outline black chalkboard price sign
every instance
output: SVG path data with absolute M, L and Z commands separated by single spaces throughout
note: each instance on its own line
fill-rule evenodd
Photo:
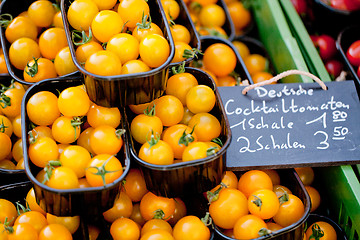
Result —
M 353 81 L 345 81 L 343 82 L 331 82 L 325 83 L 329 90 L 323 90 L 318 83 L 303 83 L 275 84 L 258 87 L 249 91 L 244 96 L 241 92 L 245 87 L 218 87 L 232 132 L 232 140 L 226 155 L 227 168 L 231 170 L 242 170 L 266 168 L 281 168 L 307 166 L 324 166 L 360 163 L 360 109 L 359 98 Z

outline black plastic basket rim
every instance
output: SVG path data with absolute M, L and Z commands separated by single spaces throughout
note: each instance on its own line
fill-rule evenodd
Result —
M 22 141 L 22 145 L 23 149 L 24 157 L 25 172 L 31 182 L 35 185 L 48 192 L 62 195 L 71 194 L 80 194 L 94 192 L 99 192 L 105 189 L 112 189 L 118 186 L 128 173 L 130 169 L 130 160 L 127 156 L 124 161 L 125 163 L 124 169 L 122 175 L 117 179 L 113 182 L 100 187 L 79 188 L 75 189 L 55 189 L 48 186 L 38 181 L 32 173 L 30 169 L 30 160 L 27 154 L 28 149 L 27 146 L 27 141 Z M 22 130 L 23 128 L 22 134 L 23 140 L 27 137 L 24 129 L 26 129 L 25 121 L 26 117 L 26 101 L 27 95 L 31 93 L 33 89 L 38 87 L 39 85 L 48 84 L 55 81 L 54 80 L 45 80 L 32 85 L 26 92 L 23 98 L 21 106 L 22 108 L 21 116 L 22 120 L 21 124 Z M 69 79 L 64 79 L 58 80 L 55 82 L 61 82 L 63 83 L 77 81 L 82 84 L 81 78 L 77 78 L 75 79 L 71 78 Z M 126 134 L 124 134 L 124 143 L 123 147 L 126 155 L 128 155 L 125 148 Z
M 9 74 L 11 73 L 1 73 L 0 75 L 0 79 L 1 78 L 13 77 Z
M 337 38 L 336 41 L 336 46 L 342 56 L 342 57 L 349 69 L 351 73 L 358 82 L 360 83 L 360 79 L 357 74 L 355 69 L 349 61 L 347 57 L 346 56 L 346 49 L 343 49 L 342 42 L 343 38 L 343 34 L 349 31 L 360 30 L 360 25 L 352 25 L 354 26 L 349 26 L 345 28 L 339 33 Z
M 4 190 L 11 189 L 18 187 L 22 187 L 29 186 L 29 185 L 33 186 L 31 181 L 22 181 L 24 182 L 20 182 L 8 184 L 0 186 L 0 192 Z
M 125 159 L 125 169 L 120 177 L 113 182 L 105 185 L 101 187 L 89 187 L 85 188 L 67 189 L 59 189 L 51 188 L 37 180 L 32 173 L 29 173 L 30 170 L 28 171 L 25 170 L 26 174 L 31 182 L 35 185 L 48 192 L 49 192 L 61 195 L 74 194 L 80 194 L 96 192 L 100 192 L 104 190 L 107 190 L 112 189 L 119 186 L 121 182 L 125 177 L 129 171 L 130 169 L 130 161 L 129 159 Z M 30 168 L 29 164 L 27 160 L 24 160 L 26 165 L 25 168 Z
M 130 145 L 130 151 L 135 160 L 141 165 L 154 170 L 163 171 L 173 170 L 180 169 L 186 167 L 192 167 L 208 163 L 213 161 L 214 159 L 219 157 L 225 154 L 228 147 L 230 143 L 230 140 L 231 136 L 230 136 L 222 147 L 221 150 L 212 155 L 205 158 L 198 159 L 190 161 L 183 162 L 179 162 L 168 165 L 158 165 L 149 163 L 141 159 L 137 156 L 136 152 L 134 152 L 132 147 Z
M 320 5 L 324 8 L 325 8 L 329 11 L 345 16 L 350 16 L 354 14 L 359 14 L 360 12 L 360 10 L 354 10 L 354 11 L 338 9 L 331 6 L 332 5 L 327 4 L 322 0 L 314 0 L 315 2 L 316 3 Z
M 7 174 L 11 175 L 20 174 L 24 174 L 25 172 L 25 170 L 23 169 L 8 169 L 0 168 L 0 174 Z
M 302 192 L 304 192 L 305 198 L 307 204 L 305 205 L 304 214 L 298 221 L 286 227 L 282 228 L 282 229 L 261 237 L 255 239 L 258 240 L 262 240 L 274 238 L 279 236 L 280 235 L 285 234 L 292 231 L 298 227 L 305 223 L 309 216 L 310 215 L 311 205 L 310 197 L 306 190 L 304 185 L 302 183 L 300 178 L 294 169 L 292 169 L 293 172 L 295 177 L 299 183 L 299 184 L 301 188 Z M 236 240 L 233 238 L 229 237 L 222 233 L 218 227 L 214 224 L 213 223 L 215 231 L 223 238 L 227 240 Z
M 5 57 L 5 61 L 9 74 L 3 75 L 4 74 L 0 74 L 0 76 L 11 76 L 16 81 L 24 85 L 33 85 L 38 82 L 29 82 L 19 78 L 14 72 L 12 69 L 13 67 L 10 61 L 9 56 L 9 52 L 7 48 L 5 47 L 6 45 L 6 39 L 3 37 L 1 37 L 1 44 L 3 53 Z M 74 72 L 54 78 L 44 79 L 46 80 L 50 80 L 66 78 L 71 76 L 75 76 L 81 73 L 78 71 L 76 71 Z M 0 12 L 2 12 L 3 5 L 7 2 L 5 1 L 11 1 L 9 0 L 3 0 L 0 5 Z M 5 36 L 5 31 L 2 26 L 1 28 L 0 26 L 0 34 L 1 36 Z M 44 80 L 39 81 L 40 82 Z
M 105 76 L 94 74 L 88 71 L 77 61 L 73 44 L 68 44 L 73 61 L 76 66 L 81 73 L 87 76 L 104 81 L 123 81 L 130 80 L 136 78 L 140 78 L 149 77 L 161 72 L 165 69 L 169 67 L 169 65 L 173 58 L 175 53 L 174 42 L 170 32 L 170 28 L 168 22 L 164 20 L 165 24 L 165 28 L 168 34 L 167 39 L 168 43 L 169 41 L 170 52 L 169 56 L 165 62 L 160 66 L 151 70 L 146 72 L 126 74 L 121 75 Z M 67 0 L 61 0 L 61 10 L 63 18 L 64 30 L 65 30 L 68 43 L 72 43 L 71 35 L 66 17 L 68 16 L 65 10 L 65 6 L 64 2 Z M 166 17 L 162 5 L 158 2 L 161 0 L 156 0 L 158 3 L 162 17 L 166 20 Z
M 131 154 L 137 162 L 143 166 L 147 167 L 154 170 L 165 171 L 170 170 L 174 170 L 186 167 L 191 167 L 200 165 L 205 164 L 211 162 L 216 158 L 220 157 L 225 154 L 227 149 L 231 143 L 232 135 L 229 122 L 226 114 L 224 114 L 225 126 L 228 132 L 227 134 L 227 138 L 220 150 L 213 155 L 209 156 L 205 158 L 189 161 L 183 162 L 179 162 L 168 165 L 162 165 L 152 164 L 145 161 L 139 158 L 136 152 L 134 152 L 134 148 L 131 143 L 129 140 L 130 150 Z M 213 81 L 214 87 L 215 95 L 219 97 L 217 99 L 221 112 L 226 113 L 219 93 Z M 207 75 L 208 78 L 212 80 L 211 76 L 203 70 L 197 68 L 191 67 L 185 67 L 185 73 L 187 69 L 188 70 L 201 72 L 203 74 Z M 127 126 L 128 130 L 129 128 L 128 124 Z

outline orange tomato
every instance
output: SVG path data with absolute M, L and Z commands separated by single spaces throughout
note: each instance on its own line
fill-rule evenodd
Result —
M 40 233 L 39 235 L 39 239 L 43 240 L 60 239 L 66 240 L 70 240 L 72 239 L 72 235 L 68 229 L 64 226 L 63 225 L 54 223 L 55 224 L 50 224 L 43 228 Z
M 320 194 L 317 189 L 311 186 L 305 186 L 305 188 L 307 191 L 310 197 L 311 203 L 311 208 L 310 212 L 314 212 L 320 205 L 321 201 L 321 197 Z
M 105 76 L 120 75 L 121 73 L 121 69 L 122 65 L 120 60 L 116 54 L 110 51 L 102 50 L 94 53 L 90 55 L 87 59 L 85 63 L 85 69 L 90 72 L 98 75 Z
M 306 234 L 307 238 L 305 239 L 313 239 L 315 238 L 323 240 L 334 240 L 338 239 L 337 236 L 336 232 L 334 228 L 330 223 L 323 221 L 318 221 L 310 225 L 306 231 Z M 322 233 L 322 234 L 319 233 L 323 232 Z M 323 235 L 323 236 L 320 235 L 324 234 Z
M 300 168 L 295 168 L 295 170 L 299 176 L 301 181 L 302 181 L 305 186 L 311 185 L 313 183 L 315 176 L 314 170 L 310 167 L 298 167 Z
M 179 24 L 175 24 L 170 28 L 172 36 L 173 36 L 174 42 L 180 41 L 188 44 L 190 43 L 191 37 L 189 30 L 183 25 Z
M 124 192 L 120 192 L 120 195 L 115 199 L 113 207 L 103 213 L 104 219 L 109 222 L 113 222 L 117 219 L 123 217 L 128 218 L 130 217 L 133 210 L 133 206 L 132 201 L 128 195 Z
M 103 48 L 98 42 L 94 41 L 90 41 L 77 47 L 75 51 L 76 58 L 78 62 L 82 64 L 85 63 L 89 56 L 98 51 L 104 50 Z
M 124 24 L 123 20 L 120 15 L 116 12 L 111 10 L 100 10 L 94 17 L 91 24 L 91 29 L 94 36 L 98 40 L 103 43 L 107 42 L 116 34 L 120 33 L 122 30 Z
M 260 218 L 254 215 L 249 214 L 241 217 L 236 221 L 233 232 L 236 239 L 254 239 L 259 237 L 263 235 L 261 233 L 262 229 L 266 229 L 267 227 L 266 223 Z
M 168 221 L 171 217 L 175 210 L 175 203 L 174 199 L 158 196 L 150 192 L 147 192 L 143 197 L 140 202 L 140 210 L 141 214 L 145 220 L 149 220 L 155 218 L 162 219 L 166 221 Z
M 210 4 L 201 8 L 200 12 L 199 13 L 199 19 L 202 26 L 207 27 L 221 27 L 225 24 L 226 18 L 225 10 L 220 6 L 216 4 Z
M 180 7 L 178 2 L 174 0 L 163 0 L 161 1 L 166 15 L 168 20 L 176 20 L 178 17 L 180 13 Z
M 217 78 L 218 81 L 217 86 L 233 86 L 237 85 L 237 82 L 235 78 L 229 75 L 228 76 L 220 77 Z
M 4 55 L 3 53 L 0 53 L 0 74 L 8 73 L 8 71 Z
M 123 66 L 122 65 L 122 70 L 121 74 L 128 74 L 137 73 L 146 72 L 151 70 L 149 66 L 146 65 L 143 61 L 139 60 L 132 60 L 125 62 Z
M 200 240 L 209 240 L 210 238 L 210 231 L 208 227 L 201 221 L 199 217 L 191 215 L 187 215 L 179 220 L 175 225 L 173 229 L 173 235 L 176 240 L 183 240 L 187 239 Z
M 55 120 L 60 116 L 60 112 L 58 108 L 58 99 L 56 95 L 51 92 L 47 91 L 39 91 L 30 97 L 26 105 L 26 112 L 31 122 L 37 125 L 52 125 Z
M 5 220 L 9 221 L 11 226 L 12 225 L 14 224 L 14 221 L 17 217 L 17 212 L 16 208 L 14 204 L 8 200 L 4 199 L 0 199 L 0 222 L 5 223 Z
M 216 101 L 216 96 L 214 90 L 209 87 L 210 86 L 200 84 L 190 88 L 186 95 L 186 105 L 191 112 L 195 114 L 200 113 L 206 113 L 211 111 L 215 105 Z
M 55 15 L 56 11 L 51 1 L 33 1 L 28 8 L 28 15 L 33 22 L 39 27 L 48 27 L 52 24 L 54 15 Z
M 183 116 L 183 105 L 180 100 L 176 97 L 171 95 L 165 95 L 156 100 L 155 107 L 155 115 L 160 118 L 164 126 L 170 126 L 174 125 L 178 123 L 182 120 Z
M 247 58 L 246 57 L 250 55 L 250 51 L 247 45 L 244 43 L 240 41 L 236 40 L 235 40 L 232 42 L 235 47 L 239 53 L 241 57 L 243 60 Z
M 273 190 L 278 197 L 280 197 L 286 193 L 291 194 L 293 193 L 286 187 L 282 185 L 274 185 Z
M 224 229 L 233 229 L 236 222 L 239 218 L 248 214 L 248 205 L 246 196 L 240 191 L 236 189 L 225 188 L 220 191 L 218 198 L 210 203 L 209 210 L 210 215 L 216 225 Z
M 213 115 L 209 113 L 196 113 L 190 120 L 188 124 L 189 128 L 195 128 L 195 130 L 194 131 L 199 141 L 209 142 L 210 141 L 214 138 L 216 138 L 220 136 L 221 132 L 221 125 L 218 119 Z
M 279 209 L 275 216 L 273 218 L 274 221 L 281 226 L 284 227 L 288 226 L 300 220 L 304 213 L 304 205 L 300 198 L 292 194 L 288 194 L 288 197 L 285 197 L 285 200 L 281 200 Z
M 260 71 L 262 72 L 257 72 L 255 73 L 251 76 L 254 83 L 257 83 L 262 82 L 266 80 L 269 80 L 274 77 L 273 76 L 272 74 L 267 72 L 264 72 Z M 276 84 L 276 82 L 272 82 L 271 84 Z
M 126 192 L 126 193 L 130 198 L 133 202 L 139 202 L 141 199 L 148 191 L 145 180 L 142 174 L 139 169 L 135 168 L 131 168 L 125 178 L 125 182 L 124 187 L 122 190 Z
M 49 224 L 48 223 L 45 217 L 42 213 L 35 211 L 29 211 L 23 213 L 16 218 L 14 225 L 21 223 L 26 223 L 31 225 L 39 234 L 42 229 L 42 228 Z
M 27 63 L 33 59 L 34 58 L 38 58 L 41 56 L 39 44 L 35 40 L 25 37 L 23 37 L 16 40 L 10 45 L 9 52 L 9 59 L 11 64 L 16 68 L 20 70 L 22 70 L 26 67 Z
M 108 154 L 99 154 L 94 156 L 91 161 L 86 170 L 85 175 L 88 182 L 91 186 L 96 187 L 105 185 L 113 182 L 121 176 L 123 172 L 122 164 L 115 156 Z M 95 173 L 99 173 L 99 172 L 103 174 L 98 175 Z
M 78 188 L 79 185 L 77 176 L 75 172 L 71 169 L 63 166 L 55 168 L 52 172 L 52 175 L 46 183 L 46 185 L 50 187 L 50 188 L 59 189 L 73 189 Z
M 23 75 L 25 81 L 30 82 L 37 82 L 46 79 L 58 77 L 55 67 L 54 63 L 50 60 L 46 58 L 34 58 L 33 60 L 29 61 L 24 70 Z
M 277 196 L 272 190 L 266 189 L 261 189 L 254 192 L 249 196 L 248 201 L 248 205 L 249 211 L 250 213 L 259 217 L 262 219 L 269 219 L 273 217 L 277 212 L 279 208 L 280 204 Z
M 107 43 L 106 49 L 115 53 L 116 53 L 120 60 L 123 64 L 131 60 L 135 60 L 138 58 L 139 54 L 139 42 L 137 38 L 132 35 L 128 33 L 119 33 L 111 37 Z
M 90 0 L 76 0 L 71 3 L 67 12 L 67 17 L 70 25 L 77 30 L 82 31 L 82 30 L 87 31 L 90 27 L 92 21 L 95 16 L 99 11 L 99 10 L 97 6 L 94 1 Z
M 235 1 L 228 4 L 227 5 L 230 16 L 234 24 L 235 28 L 238 33 L 241 33 L 241 29 L 242 30 L 251 23 L 251 14 L 249 10 L 244 7 L 242 2 L 240 1 Z
M 110 233 L 114 240 L 119 240 L 124 239 L 135 240 L 140 238 L 140 230 L 137 224 L 132 220 L 128 218 L 118 218 L 118 219 L 114 221 L 111 225 L 110 229 Z
M 7 40 L 11 43 L 12 43 L 16 40 L 22 37 L 27 37 L 32 39 L 35 40 L 37 39 L 38 31 L 37 26 L 32 22 L 30 18 L 22 16 L 16 16 L 10 23 L 6 28 L 5 32 L 5 36 Z
M 188 58 L 186 52 L 187 51 L 192 51 L 192 49 L 190 45 L 184 42 L 178 41 L 177 41 L 173 44 L 175 44 L 175 53 L 173 58 L 171 62 L 172 63 L 176 63 L 184 61 Z
M 244 59 L 244 63 L 250 75 L 253 75 L 258 72 L 263 72 L 267 70 L 267 59 L 263 56 L 259 54 L 255 53 L 251 54 L 247 57 Z
M 175 96 L 176 97 L 181 101 L 184 106 L 186 105 L 186 94 L 187 94 L 191 87 L 198 85 L 198 81 L 197 80 L 192 74 L 184 72 L 185 73 L 180 73 L 173 75 L 168 79 L 167 83 L 166 94 Z
M 244 193 L 246 197 L 248 197 L 254 192 L 257 190 L 262 189 L 267 189 L 271 190 L 273 189 L 273 185 L 271 179 L 265 172 L 258 170 L 249 170 L 242 175 L 240 176 L 238 184 L 238 189 Z
M 48 222 L 48 224 L 60 224 L 67 228 L 70 232 L 72 234 L 74 234 L 79 227 L 80 225 L 80 217 L 78 216 L 57 216 L 47 213 L 46 216 L 46 218 Z
M 100 125 L 92 130 L 90 137 L 90 144 L 92 151 L 96 154 L 108 154 L 115 155 L 119 152 L 123 145 L 123 139 L 121 135 L 122 135 L 123 131 L 122 129 L 115 129 L 114 127 L 107 125 Z
M 58 98 L 58 107 L 60 112 L 65 116 L 71 117 L 80 116 L 84 116 L 88 112 L 91 103 L 89 97 L 85 91 L 82 88 L 78 87 L 69 87 L 61 91 L 61 92 Z
M 71 54 L 69 47 L 66 46 L 59 51 L 58 52 L 55 57 L 54 61 L 55 69 L 57 73 L 59 76 L 63 76 L 77 71 L 78 70 L 72 59 Z
M 96 104 L 92 104 L 87 113 L 87 120 L 91 127 L 95 128 L 99 126 L 100 125 L 107 125 L 111 126 L 115 128 L 119 126 L 120 124 L 121 119 L 121 115 L 119 109 L 115 107 L 112 108 L 106 107 L 101 106 Z
M 192 142 L 196 141 L 196 135 L 192 133 L 192 129 L 189 127 L 183 124 L 177 124 L 165 129 L 165 130 L 162 135 L 162 139 L 170 145 L 174 153 L 174 157 L 177 159 L 181 159 L 185 148 Z
M 152 219 L 148 221 L 142 226 L 141 232 L 141 236 L 143 236 L 147 233 L 154 230 L 159 229 L 165 230 L 171 234 L 172 234 L 172 228 L 170 224 L 166 221 L 162 219 Z
M 150 11 L 149 6 L 145 0 L 122 0 L 118 6 L 118 12 L 123 20 L 125 24 L 125 26 L 131 29 L 135 28 L 137 23 L 141 23 L 142 17 L 143 16 L 149 16 Z
M 215 43 L 208 47 L 205 51 L 203 57 L 203 61 L 204 67 L 213 73 L 217 76 L 225 76 L 229 74 L 233 71 L 234 71 L 237 61 L 236 56 L 232 48 L 225 44 L 221 43 Z
M 170 46 L 167 40 L 163 36 L 156 34 L 151 34 L 147 34 L 147 35 L 141 39 L 139 47 L 139 53 L 142 60 L 147 65 L 152 68 L 156 68 L 159 67 L 166 62 L 169 57 L 170 53 Z
M 58 52 L 62 49 L 68 46 L 67 40 L 66 37 L 65 30 L 61 28 L 48 28 L 41 34 L 38 41 L 40 50 L 42 56 L 51 60 L 55 58 Z
M 274 186 L 277 185 L 281 184 L 280 183 L 280 177 L 278 173 L 275 169 L 262 169 L 264 170 L 260 170 L 262 171 L 269 175 L 269 176 L 271 179 Z
M 181 198 L 174 198 L 175 204 L 175 210 L 172 216 L 168 222 L 173 226 L 182 218 L 186 216 L 187 212 L 187 210 L 186 206 L 184 202 Z
M 140 203 L 138 202 L 133 204 L 133 208 L 132 215 L 131 213 L 130 219 L 136 222 L 139 226 L 143 226 L 144 225 L 146 221 L 142 216 L 140 210 Z

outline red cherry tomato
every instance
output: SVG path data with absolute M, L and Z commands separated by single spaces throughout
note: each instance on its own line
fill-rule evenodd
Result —
M 359 9 L 359 6 L 355 4 L 356 3 L 352 0 L 331 0 L 330 2 L 330 6 L 332 6 L 332 7 L 340 10 L 351 11 Z
M 295 9 L 300 16 L 302 16 L 306 14 L 307 10 L 307 1 L 305 0 L 291 0 L 292 3 Z
M 360 40 L 356 40 L 358 41 L 353 42 L 348 49 L 346 53 L 346 55 L 348 59 L 351 64 L 357 67 L 360 66 Z
M 328 72 L 332 78 L 333 79 L 334 79 L 339 76 L 342 70 L 343 70 L 343 66 L 342 62 L 339 61 L 335 59 L 331 59 L 325 63 L 325 67 Z
M 318 49 L 320 56 L 322 60 L 326 60 L 330 59 L 335 56 L 336 52 L 337 54 L 336 43 L 333 37 L 330 36 L 325 34 L 322 34 L 316 38 L 312 38 L 316 40 L 317 41 L 313 42 L 314 44 Z

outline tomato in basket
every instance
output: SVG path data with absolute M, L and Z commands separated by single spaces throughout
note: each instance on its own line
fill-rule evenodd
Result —
M 318 238 L 325 238 L 330 240 L 334 240 L 338 238 L 337 237 L 336 231 L 332 225 L 331 224 L 324 221 L 318 221 L 310 225 L 306 231 L 306 235 L 307 239 Z

